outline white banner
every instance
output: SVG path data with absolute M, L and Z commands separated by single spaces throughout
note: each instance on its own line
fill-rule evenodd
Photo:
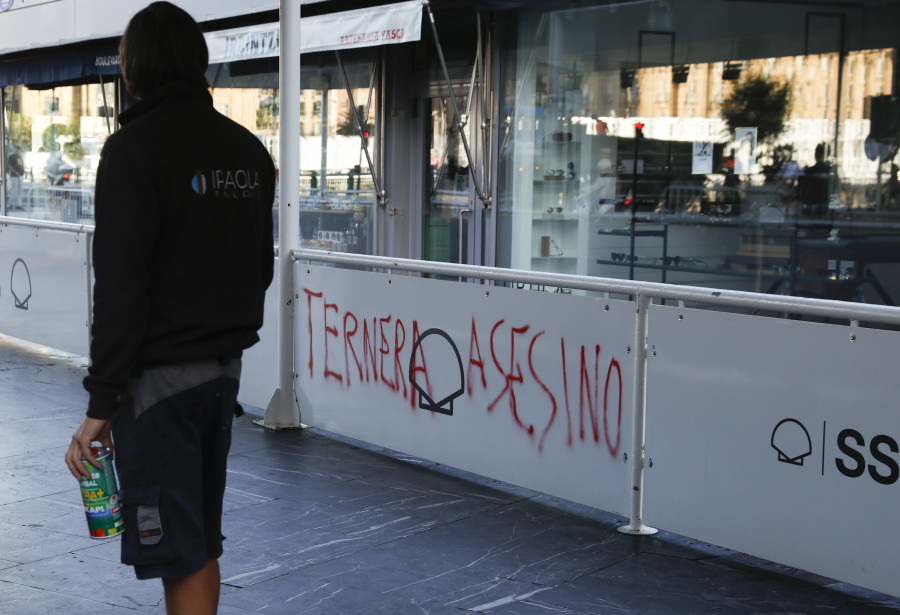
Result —
M 59 349 L 81 356 L 87 356 L 89 343 L 88 320 L 88 290 L 86 238 L 84 233 L 6 226 L 0 234 L 0 333 Z
M 44 47 L 55 47 L 69 43 L 121 36 L 131 16 L 148 5 L 148 0 L 25 0 L 17 0 L 11 3 L 7 0 L 9 7 L 5 10 L 0 5 L 0 37 L 4 54 L 24 49 L 36 49 Z M 180 0 L 176 3 L 200 23 L 225 18 L 279 9 L 278 0 Z
M 648 367 L 644 520 L 648 524 L 815 573 L 899 596 L 900 578 L 896 572 L 898 531 L 894 521 L 900 505 L 900 423 L 896 386 L 900 333 L 895 332 L 653 305 L 649 339 L 652 349 Z
M 296 264 L 298 392 L 303 423 L 620 514 L 628 512 L 630 470 L 624 458 L 631 445 L 633 369 L 630 348 L 634 319 L 633 304 L 621 301 L 308 266 Z
M 418 41 L 421 37 L 422 5 L 419 0 L 300 19 L 302 34 L 300 43 L 301 53 L 331 50 L 338 50 Z M 206 37 L 210 55 L 210 63 L 216 63 L 255 58 L 279 57 L 279 23 L 261 25 L 207 33 Z
M 28 0 L 13 3 L 6 0 L 0 5 L 0 39 L 3 43 L 3 53 L 120 36 L 132 15 L 147 5 L 146 0 Z M 353 48 L 415 41 L 421 38 L 422 5 L 419 0 L 301 19 L 303 31 L 302 52 Z M 207 33 L 211 64 L 239 58 L 278 57 L 278 23 Z M 184 0 L 177 3 L 199 23 L 278 9 L 278 0 Z

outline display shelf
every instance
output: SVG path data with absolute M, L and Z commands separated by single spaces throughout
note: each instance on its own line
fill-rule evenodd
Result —
M 587 216 L 576 210 L 582 189 L 578 169 L 589 160 L 589 142 L 584 140 L 584 128 L 580 126 L 546 125 L 534 134 L 535 142 L 534 157 L 530 166 L 532 170 L 530 219 L 526 223 L 532 239 L 521 247 L 529 249 L 525 255 L 532 269 L 557 271 L 565 273 L 587 274 Z M 561 251 L 562 255 L 547 254 L 549 245 L 551 251 Z
M 629 267 L 629 279 L 634 279 L 634 272 L 635 268 L 641 268 L 634 254 L 634 238 L 662 238 L 661 257 L 664 261 L 668 258 L 668 226 L 663 224 L 661 229 L 647 229 L 639 230 L 635 227 L 640 220 L 632 215 L 630 227 L 623 229 L 606 229 L 602 228 L 597 230 L 597 235 L 627 237 L 632 241 L 628 251 L 622 260 L 609 260 L 597 259 L 595 264 L 600 264 Z M 665 283 L 668 268 L 661 266 L 661 282 Z
M 576 223 L 580 221 L 583 217 L 576 214 L 535 214 L 532 219 L 536 223 L 545 222 L 549 223 L 558 222 L 569 222 Z
M 574 256 L 568 256 L 564 255 L 554 256 L 546 256 L 532 255 L 532 261 L 576 261 L 578 257 Z
M 597 231 L 599 235 L 609 235 L 631 237 L 631 236 L 638 237 L 662 237 L 666 236 L 667 232 L 666 230 L 645 230 L 641 231 L 625 229 L 601 229 Z

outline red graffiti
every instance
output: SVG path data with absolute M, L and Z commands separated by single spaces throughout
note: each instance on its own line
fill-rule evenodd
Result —
M 558 407 L 557 402 L 555 397 L 548 387 L 541 379 L 536 372 L 533 360 L 534 347 L 538 340 L 545 333 L 543 331 L 533 337 L 529 347 L 528 358 L 529 368 L 532 376 L 544 392 L 548 397 L 552 407 L 550 418 L 542 433 L 539 443 L 539 450 L 543 450 L 544 441 L 552 426 L 556 418 Z M 571 443 L 571 436 L 568 441 Z
M 487 381 L 485 375 L 484 363 L 478 342 L 475 321 L 473 316 L 471 323 L 469 362 L 466 378 L 468 385 L 468 395 L 472 398 L 474 391 L 472 377 L 472 367 L 478 367 L 480 374 L 482 387 L 487 389 Z M 477 354 L 477 359 L 473 356 L 473 352 Z
M 576 439 L 604 446 L 612 457 L 618 457 L 621 446 L 623 384 L 621 366 L 614 356 L 606 360 L 600 345 L 579 343 L 569 353 L 565 337 L 559 339 L 559 363 L 551 360 L 553 343 L 545 330 L 537 330 L 530 324 L 508 324 L 506 319 L 495 320 L 488 327 L 480 327 L 472 316 L 469 337 L 468 362 L 466 370 L 466 391 L 471 404 L 484 403 L 485 413 L 495 415 L 500 407 L 508 408 L 511 422 L 534 442 L 541 452 L 550 434 L 561 429 L 567 446 L 573 446 Z M 406 321 L 391 314 L 362 318 L 327 299 L 324 293 L 303 288 L 307 301 L 308 365 L 309 377 L 349 388 L 356 386 L 380 386 L 407 401 L 412 408 L 416 408 L 416 389 L 408 384 L 409 376 L 430 395 L 443 376 L 430 373 L 425 345 L 417 345 L 414 357 L 409 357 L 421 329 L 417 320 Z M 490 364 L 485 362 L 482 347 L 490 353 Z M 487 347 L 479 340 L 488 330 Z M 578 357 L 569 373 L 569 359 Z M 577 393 L 573 384 L 577 364 Z M 560 423 L 563 410 L 566 420 Z
M 338 311 L 338 306 L 335 304 L 324 303 L 324 311 L 325 349 L 325 371 L 324 375 L 326 379 L 330 378 L 334 378 L 340 382 L 343 382 L 343 375 L 339 372 L 329 369 L 329 336 L 338 337 L 338 331 L 336 327 L 329 327 L 328 322 L 328 316 L 329 310 Z
M 617 456 L 621 441 L 622 400 L 622 377 L 620 364 L 614 357 L 610 362 L 607 373 L 604 390 L 604 419 L 603 423 L 604 431 L 604 435 L 608 449 L 613 456 Z M 616 425 L 616 438 L 615 445 L 612 444 L 609 437 L 611 431 L 607 417 L 607 412 L 609 397 L 609 387 L 612 373 L 615 368 L 617 378 L 618 390 L 617 401 L 618 403 Z

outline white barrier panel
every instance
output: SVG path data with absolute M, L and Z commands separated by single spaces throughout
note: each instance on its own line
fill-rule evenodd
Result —
M 261 340 L 243 353 L 241 381 L 238 400 L 264 410 L 278 385 L 278 290 L 279 276 L 276 275 L 266 293 L 264 323 L 262 328 L 258 333 Z M 277 257 L 275 263 L 275 271 L 279 270 Z
M 898 542 L 897 512 L 900 508 L 900 416 L 898 412 L 897 357 L 900 352 L 900 334 L 888 331 L 658 306 L 651 307 L 647 405 L 644 519 L 648 524 L 812 572 L 900 596 L 900 577 L 896 570 Z
M 337 269 L 297 264 L 295 270 L 298 307 L 296 368 L 303 423 L 613 512 L 627 513 L 630 472 L 623 458 L 631 443 L 633 370 L 629 348 L 634 329 L 634 307 L 628 302 Z
M 0 332 L 15 337 L 66 351 L 81 356 L 87 356 L 89 347 L 86 234 L 81 233 L 23 227 L 8 226 L 0 229 Z

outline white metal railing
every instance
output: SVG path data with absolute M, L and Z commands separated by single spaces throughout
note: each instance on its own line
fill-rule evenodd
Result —
M 292 260 L 304 260 L 387 270 L 393 270 L 509 283 L 562 288 L 600 293 L 644 297 L 707 305 L 813 316 L 855 322 L 870 322 L 900 326 L 900 307 L 887 306 L 719 289 L 566 274 L 560 274 L 445 263 L 398 258 L 349 254 L 307 249 L 299 249 L 291 252 Z
M 8 204 L 10 215 L 36 220 L 77 224 L 87 224 L 92 223 L 94 216 L 94 187 L 90 185 L 69 184 L 60 186 L 55 186 L 42 183 L 28 183 L 23 186 L 21 194 L 16 205 Z
M 47 220 L 0 216 L 0 236 L 4 239 L 0 244 L 0 259 L 29 262 L 21 269 L 26 272 L 28 267 L 35 266 L 41 270 L 41 278 L 51 285 L 56 304 L 63 307 L 46 312 L 36 308 L 30 311 L 31 317 L 26 321 L 10 318 L 11 322 L 26 326 L 23 332 L 5 330 L 1 332 L 24 338 L 28 331 L 39 331 L 43 339 L 28 339 L 31 341 L 85 355 L 89 346 L 92 312 L 93 292 L 92 249 L 94 225 Z M 69 316 L 84 307 L 83 320 L 78 319 L 78 328 L 85 327 L 82 335 L 60 329 L 72 321 L 61 316 Z M 23 243 L 25 229 L 34 230 L 32 239 Z M 72 236 L 72 241 L 54 241 L 50 236 Z M 46 298 L 51 289 L 42 287 L 37 294 Z M 47 309 L 53 302 L 45 301 L 38 302 Z M 32 274 L 28 272 L 27 279 L 30 288 Z M 41 253 L 30 254 L 29 249 Z M 54 231 L 47 235 L 41 231 Z M 13 314 L 18 314 L 20 310 L 12 310 Z M 16 247 L 9 249 L 10 244 Z
M 508 326 L 544 331 L 558 316 L 542 321 L 529 320 L 528 294 L 519 299 L 505 293 L 467 291 L 480 285 L 448 281 L 446 291 L 415 277 L 366 282 L 354 268 L 382 273 L 410 272 L 463 281 L 473 280 L 570 289 L 600 294 L 599 310 L 621 315 L 622 304 L 633 306 L 634 318 L 592 319 L 583 302 L 572 299 L 573 337 L 588 331 L 605 345 L 627 340 L 632 382 L 631 398 L 632 436 L 625 462 L 633 465 L 621 478 L 627 486 L 627 522 L 619 531 L 640 536 L 657 531 L 643 523 L 645 505 L 661 527 L 788 565 L 900 596 L 900 583 L 884 571 L 895 554 L 865 521 L 868 508 L 886 516 L 895 501 L 895 459 L 884 456 L 898 430 L 890 370 L 900 341 L 896 331 L 861 328 L 860 323 L 877 323 L 891 329 L 900 326 L 900 308 L 894 307 L 674 285 L 295 249 L 290 252 L 298 282 L 311 284 L 299 309 L 310 312 L 295 329 L 298 365 L 289 367 L 304 400 L 307 423 L 327 425 L 329 430 L 427 457 L 494 477 L 510 476 L 505 457 L 522 453 L 520 433 L 492 422 L 489 429 L 498 429 L 485 451 L 476 451 L 491 410 L 478 417 L 472 402 L 454 423 L 472 429 L 466 454 L 436 450 L 451 428 L 445 421 L 431 433 L 401 412 L 398 398 L 382 399 L 376 385 L 362 384 L 362 373 L 351 388 L 349 366 L 344 376 L 333 371 L 329 382 L 328 336 L 343 336 L 345 357 L 354 342 L 346 321 L 390 315 L 407 323 L 419 307 L 407 307 L 411 297 L 421 296 L 428 323 L 438 323 L 467 337 L 470 330 L 455 319 L 458 313 L 486 311 L 490 323 L 504 317 L 492 305 L 512 306 Z M 774 458 L 776 426 L 787 421 L 800 428 L 800 419 L 820 430 L 810 442 L 821 454 L 821 462 L 802 464 L 802 458 Z M 579 478 L 577 497 L 599 500 L 617 492 L 615 474 L 598 465 L 593 480 Z M 796 504 L 817 520 L 811 532 L 798 532 L 791 548 L 784 549 L 792 524 L 773 530 L 773 519 Z M 556 466 L 545 449 L 550 479 L 526 477 L 558 496 L 573 468 Z M 843 527 L 850 537 L 838 547 L 823 546 L 818 537 Z M 837 490 L 855 494 L 847 507 L 820 502 L 835 497 Z M 825 324 L 767 316 L 806 315 L 829 320 Z M 873 465 L 864 465 L 864 437 L 872 438 Z M 349 267 L 334 273 L 304 264 L 323 263 Z M 313 375 L 314 346 L 326 365 Z M 723 504 L 721 481 L 737 484 Z M 341 372 L 339 343 L 330 367 Z M 715 416 L 720 431 L 697 420 Z M 679 498 L 679 488 L 693 491 L 687 502 Z M 598 496 L 596 486 L 600 480 L 610 491 Z M 503 453 L 492 453 L 496 441 L 504 442 Z M 487 303 L 471 301 L 483 294 L 492 297 Z M 750 517 L 734 517 L 735 505 Z M 339 313 L 344 313 L 344 331 L 338 329 Z M 547 306 L 540 295 L 534 292 L 536 305 Z M 797 501 L 777 501 L 774 492 Z M 713 468 L 716 461 L 736 472 Z M 322 329 L 313 337 L 314 317 Z M 722 455 L 721 444 L 723 440 L 732 444 Z M 826 422 L 832 439 L 826 448 Z M 564 298 L 553 304 L 566 311 Z M 741 455 L 729 466 L 731 453 Z M 748 518 L 765 520 L 752 526 Z M 706 372 L 690 371 L 699 364 Z M 785 393 L 793 384 L 796 395 Z
M 632 394 L 633 428 L 631 451 L 632 461 L 630 519 L 629 524 L 619 529 L 623 532 L 638 535 L 653 533 L 657 530 L 643 525 L 643 487 L 645 467 L 645 434 L 649 319 L 651 305 L 654 299 L 677 301 L 682 308 L 686 303 L 787 314 L 805 315 L 844 321 L 850 330 L 863 322 L 900 326 L 900 308 L 894 307 L 756 293 L 623 280 L 451 264 L 396 258 L 345 254 L 306 249 L 291 250 L 291 259 L 297 261 L 327 263 L 388 272 L 401 271 L 455 278 L 564 288 L 599 293 L 607 297 L 613 294 L 631 297 L 635 307 L 632 357 L 634 378 Z
M 94 224 L 80 223 L 75 223 L 59 221 L 37 219 L 14 217 L 16 216 L 7 216 L 5 217 L 0 217 L 0 225 L 5 226 L 10 226 L 27 227 L 40 229 L 56 230 L 77 233 L 84 233 L 93 234 L 94 228 Z

